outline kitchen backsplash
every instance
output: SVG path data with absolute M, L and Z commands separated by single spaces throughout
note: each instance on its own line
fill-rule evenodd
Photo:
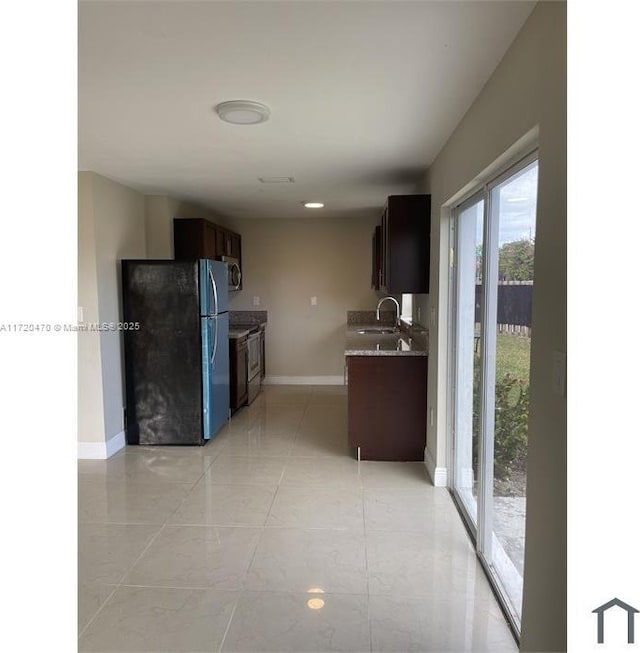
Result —
M 259 325 L 267 322 L 267 310 L 262 310 L 260 311 L 229 311 L 229 322 L 230 326 Z
M 370 311 L 347 311 L 347 326 L 364 325 L 372 325 L 377 323 L 376 316 L 376 310 Z M 392 311 L 382 310 L 380 313 L 380 323 L 384 325 L 394 325 L 396 312 Z

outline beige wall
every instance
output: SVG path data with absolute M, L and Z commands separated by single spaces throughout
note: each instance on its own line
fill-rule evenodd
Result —
M 371 235 L 380 218 L 337 220 L 306 219 L 300 220 L 254 219 L 232 220 L 220 216 L 208 209 L 163 195 L 145 197 L 146 252 L 148 258 L 173 258 L 173 217 L 209 219 L 242 235 L 243 290 L 231 294 L 231 310 L 267 310 L 269 322 L 267 333 L 267 372 L 269 376 L 289 377 L 342 376 L 344 364 L 344 330 L 347 310 L 376 308 L 377 296 L 370 288 L 371 260 Z M 318 306 L 310 307 L 310 296 L 318 296 Z M 253 296 L 260 296 L 261 306 L 253 306 Z
M 89 172 L 82 172 L 79 177 L 79 302 L 83 309 L 85 322 L 116 323 L 122 320 L 120 262 L 121 258 L 145 258 L 145 225 L 144 196 L 105 177 Z M 122 333 L 117 331 L 102 331 L 97 338 L 95 333 L 79 333 L 79 429 L 78 438 L 80 442 L 106 442 L 123 432 L 124 384 L 122 342 Z M 102 423 L 102 430 L 96 434 L 98 414 Z
M 169 198 L 165 195 L 145 196 L 145 216 L 146 250 L 148 258 L 153 259 L 158 259 L 173 258 L 173 240 L 172 217 L 169 212 L 168 203 Z
M 539 146 L 539 179 L 532 336 L 530 430 L 529 440 L 525 575 L 521 651 L 562 651 L 566 646 L 566 398 L 552 392 L 552 359 L 555 351 L 566 352 L 566 4 L 561 2 L 541 2 L 536 7 L 497 69 L 434 162 L 422 188 L 432 193 L 432 253 L 430 301 L 438 310 L 437 322 L 430 330 L 429 406 L 436 409 L 437 429 L 428 432 L 428 448 L 440 467 L 447 464 L 446 396 L 448 212 L 445 205 L 520 139 L 537 137 Z
M 344 363 L 344 333 L 347 311 L 357 309 L 374 310 L 378 298 L 370 287 L 371 267 L 371 236 L 379 218 L 365 219 L 311 219 L 295 220 L 261 219 L 232 221 L 229 226 L 242 235 L 243 277 L 243 290 L 231 294 L 231 310 L 268 310 L 268 325 L 266 335 L 267 361 L 267 375 L 281 377 L 343 376 Z M 260 306 L 253 306 L 253 297 L 260 297 Z M 317 297 L 317 306 L 310 306 L 311 296 Z
M 116 323 L 122 320 L 121 259 L 130 258 L 145 258 L 144 196 L 105 177 L 95 174 L 93 180 L 93 199 L 95 226 L 99 309 L 100 323 Z M 107 441 L 124 430 L 124 379 L 123 334 L 117 331 L 102 331 L 100 335 L 101 349 L 105 432 Z
M 100 343 L 100 336 L 98 332 L 78 333 L 78 442 L 105 442 L 105 435 Z M 94 217 L 92 184 L 93 174 L 88 172 L 80 172 L 78 180 L 78 305 L 82 308 L 83 314 L 82 319 L 87 323 L 95 323 L 99 321 Z

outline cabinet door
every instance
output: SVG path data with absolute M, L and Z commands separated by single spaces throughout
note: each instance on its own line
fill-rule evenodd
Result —
M 379 284 L 380 288 L 386 289 L 388 284 L 388 254 L 389 250 L 388 243 L 389 234 L 388 213 L 387 207 L 386 206 L 382 216 L 380 236 L 380 271 L 379 276 L 380 282 Z
M 241 260 L 241 238 L 239 234 L 231 233 L 230 236 L 230 246 L 231 252 L 230 256 L 239 260 Z
M 429 293 L 430 241 L 430 195 L 399 195 L 389 197 L 383 219 L 383 289 L 390 294 L 413 293 Z
M 426 413 L 427 357 L 377 356 L 350 356 L 347 361 L 349 382 L 348 391 L 348 439 L 350 448 L 356 450 L 359 446 L 361 460 L 395 461 L 423 461 L 426 441 Z
M 209 224 L 206 224 L 204 229 L 202 253 L 203 258 L 215 259 L 217 255 L 217 235 L 215 227 Z
M 225 243 L 226 239 L 225 237 L 226 233 L 224 229 L 216 226 L 215 228 L 216 236 L 216 258 L 226 255 Z
M 382 274 L 382 270 L 381 249 L 382 245 L 381 238 L 381 233 L 382 229 L 381 226 L 376 226 L 372 238 L 372 273 L 371 284 L 373 289 L 377 290 L 381 288 Z
M 176 260 L 185 259 L 200 258 L 205 257 L 204 251 L 205 231 L 206 221 L 194 219 L 174 218 L 173 225 L 174 229 L 174 257 Z
M 247 344 L 246 340 L 231 339 L 229 348 L 230 358 L 230 407 L 232 413 L 236 412 L 241 406 L 247 404 L 248 395 L 247 372 Z

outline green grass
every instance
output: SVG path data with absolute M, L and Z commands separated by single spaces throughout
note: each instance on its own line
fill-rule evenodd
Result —
M 496 359 L 496 379 L 501 379 L 508 373 L 513 377 L 524 380 L 528 383 L 529 377 L 530 355 L 530 338 L 511 334 L 497 334 Z M 479 353 L 476 353 L 476 361 L 475 366 L 479 365 Z
M 525 380 L 528 386 L 529 377 L 530 355 L 530 338 L 511 334 L 498 334 L 497 339 L 496 362 L 496 378 L 499 379 L 504 377 L 508 373 L 514 378 Z
M 496 362 L 496 382 L 498 382 L 508 374 L 512 377 L 524 382 L 526 388 L 529 385 L 530 349 L 530 338 L 511 334 L 497 334 Z M 519 384 L 515 384 L 506 398 L 509 405 L 514 406 L 518 400 L 520 393 Z

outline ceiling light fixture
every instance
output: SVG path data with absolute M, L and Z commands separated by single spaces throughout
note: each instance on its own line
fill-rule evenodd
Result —
M 324 204 L 320 202 L 307 202 L 303 205 L 307 208 L 323 208 Z
M 233 124 L 257 124 L 266 121 L 270 115 L 270 110 L 267 106 L 257 102 L 244 100 L 234 100 L 220 103 L 215 106 L 215 110 L 222 120 Z

